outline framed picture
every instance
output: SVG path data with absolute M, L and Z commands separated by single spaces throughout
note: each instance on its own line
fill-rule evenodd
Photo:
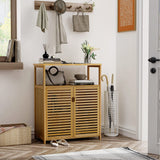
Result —
M 137 30 L 136 29 L 136 0 L 118 0 L 118 32 L 131 31 Z

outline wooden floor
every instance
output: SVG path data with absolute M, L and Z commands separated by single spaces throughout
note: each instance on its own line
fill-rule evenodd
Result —
M 8 146 L 10 147 L 0 147 L 0 160 L 32 160 L 32 156 L 35 155 L 40 155 L 51 154 L 69 152 L 84 151 L 91 150 L 95 150 L 111 148 L 128 147 L 131 149 L 132 149 L 144 154 L 147 154 L 147 142 L 136 141 L 122 136 L 118 136 L 120 137 L 112 138 L 106 137 L 102 137 L 102 140 L 100 141 L 97 139 L 96 138 L 84 139 L 70 140 L 68 141 L 70 145 L 69 147 L 60 146 L 56 148 L 51 146 L 49 143 L 45 145 L 42 142 L 38 141 L 33 142 L 32 145 Z M 152 157 L 156 159 L 160 159 L 160 157 L 155 155 L 149 155 Z

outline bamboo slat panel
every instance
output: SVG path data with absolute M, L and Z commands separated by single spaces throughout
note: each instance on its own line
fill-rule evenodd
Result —
M 84 135 L 97 133 L 98 135 L 98 106 L 99 108 L 98 102 L 99 98 L 98 93 L 98 87 L 88 86 L 83 87 L 78 86 L 77 88 L 76 86 L 75 92 L 76 102 L 75 100 L 76 114 L 75 112 L 76 119 L 75 117 L 76 121 L 75 129 L 76 131 L 76 136 L 80 135 Z
M 70 87 L 65 87 L 61 86 L 63 87 L 47 87 L 47 139 L 49 140 L 56 139 L 57 135 L 58 137 L 65 136 L 71 136 L 72 131 L 71 126 L 71 116 L 72 118 L 71 110 L 72 104 L 71 100 L 71 96 L 72 88 Z

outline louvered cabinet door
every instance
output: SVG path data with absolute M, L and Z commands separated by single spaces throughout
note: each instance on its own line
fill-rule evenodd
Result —
M 75 94 L 75 130 L 75 134 L 77 138 L 80 137 L 86 137 L 99 136 L 99 87 L 97 86 L 78 86 L 74 88 Z
M 44 140 L 44 135 L 45 137 L 44 132 L 44 98 L 43 100 L 44 96 L 44 90 L 41 88 L 36 88 L 35 91 L 35 98 L 36 96 L 35 105 L 35 137 L 40 139 Z
M 52 87 L 47 87 L 47 136 L 47 140 L 56 139 L 67 138 L 72 136 L 72 103 L 71 99 L 72 93 L 72 87 L 59 86 L 56 86 Z

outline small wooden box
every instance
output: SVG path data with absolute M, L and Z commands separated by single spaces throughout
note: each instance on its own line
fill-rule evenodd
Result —
M 14 128 L 5 132 L 0 134 L 0 146 L 18 145 L 27 144 L 31 144 L 31 128 L 25 124 L 10 124 L 11 125 L 1 125 L 0 127 L 5 127 L 16 126 L 16 128 Z M 25 126 L 23 127 L 22 125 L 23 125 Z M 19 126 L 21 127 L 18 127 Z

